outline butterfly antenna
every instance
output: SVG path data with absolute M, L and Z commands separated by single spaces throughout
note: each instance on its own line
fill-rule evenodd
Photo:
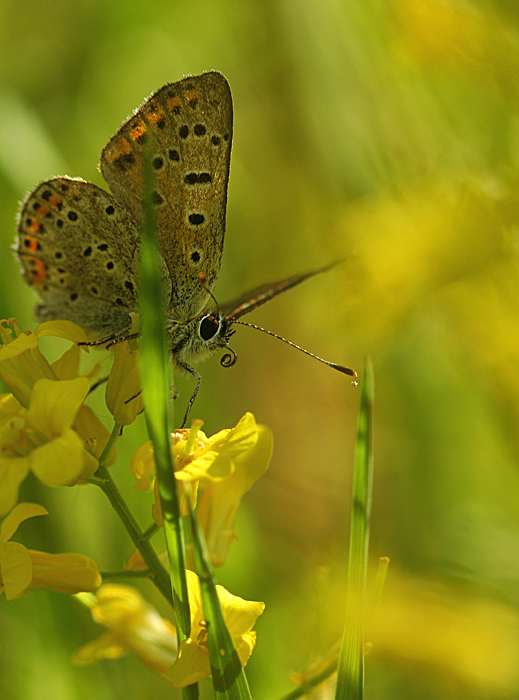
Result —
M 280 340 L 307 355 L 342 373 L 356 378 L 357 374 L 354 370 L 335 363 L 330 362 L 308 351 L 283 337 L 280 336 L 268 330 L 253 324 L 235 320 L 233 323 L 250 327 L 263 332 L 271 336 Z

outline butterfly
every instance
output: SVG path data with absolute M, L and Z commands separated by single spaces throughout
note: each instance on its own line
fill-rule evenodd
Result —
M 121 126 L 102 151 L 99 168 L 111 192 L 78 178 L 56 177 L 40 184 L 24 199 L 18 219 L 16 251 L 25 281 L 41 296 L 35 313 L 38 321 L 69 319 L 93 334 L 95 346 L 129 339 L 129 314 L 138 311 L 139 275 L 139 251 L 143 221 L 144 157 L 150 157 L 153 176 L 152 204 L 160 257 L 159 265 L 167 312 L 167 328 L 174 367 L 195 377 L 198 382 L 185 411 L 184 425 L 201 384 L 201 376 L 191 364 L 227 347 L 236 323 L 244 315 L 324 269 L 309 272 L 256 288 L 230 304 L 208 308 L 220 269 L 224 240 L 233 122 L 232 96 L 227 80 L 219 72 L 208 72 L 166 85 L 150 96 Z M 316 358 L 343 373 L 356 377 L 353 370 Z M 222 364 L 229 367 L 237 360 L 233 351 L 223 356 Z

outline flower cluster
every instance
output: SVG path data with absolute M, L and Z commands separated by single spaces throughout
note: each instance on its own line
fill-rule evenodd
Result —
M 136 353 L 127 341 L 114 345 L 114 363 L 106 384 L 105 402 L 116 423 L 111 435 L 85 402 L 100 366 L 96 363 L 82 372 L 82 358 L 90 349 L 75 344 L 88 339 L 82 329 L 70 322 L 42 323 L 34 333 L 22 333 L 14 320 L 0 322 L 0 377 L 10 393 L 0 394 L 0 514 L 5 516 L 0 529 L 0 589 L 9 601 L 35 589 L 49 588 L 57 593 L 76 594 L 90 609 L 93 619 L 108 631 L 76 652 L 74 662 L 81 664 L 135 652 L 143 662 L 179 688 L 211 675 L 207 634 L 198 578 L 192 571 L 186 571 L 192 633 L 178 645 L 175 628 L 129 586 L 104 583 L 94 561 L 79 554 L 52 554 L 31 550 L 11 539 L 21 523 L 29 518 L 47 514 L 45 507 L 32 503 L 18 503 L 20 486 L 30 472 L 49 488 L 98 483 L 110 478 L 107 471 L 116 458 L 115 440 L 122 426 L 131 424 L 143 409 Z M 194 420 L 191 429 L 175 431 L 170 438 L 181 516 L 196 506 L 199 524 L 205 536 L 213 565 L 223 565 L 234 537 L 233 530 L 235 517 L 243 495 L 267 468 L 272 452 L 272 434 L 265 426 L 257 425 L 253 415 L 247 412 L 235 427 L 208 437 L 201 430 L 202 422 Z M 252 627 L 264 608 L 263 603 L 246 601 L 217 586 L 222 612 L 242 665 L 246 663 L 256 643 Z M 153 446 L 148 441 L 139 447 L 129 463 L 139 490 L 155 489 L 156 498 L 150 515 L 158 526 L 164 526 L 155 470 Z M 74 341 L 58 360 L 50 364 L 40 349 L 40 339 L 48 334 Z M 145 569 L 150 563 L 139 547 L 126 563 L 125 571 Z M 157 566 L 163 567 L 155 554 Z

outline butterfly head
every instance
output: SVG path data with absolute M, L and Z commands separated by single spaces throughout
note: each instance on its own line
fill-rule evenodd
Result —
M 170 321 L 168 329 L 170 337 L 173 360 L 180 366 L 189 365 L 193 362 L 200 361 L 221 349 L 228 348 L 229 339 L 236 332 L 231 329 L 231 320 L 218 311 L 206 311 L 185 323 L 180 323 L 176 321 Z M 236 354 L 231 350 L 231 355 L 226 354 L 222 359 L 222 365 L 227 366 L 233 365 L 236 360 Z

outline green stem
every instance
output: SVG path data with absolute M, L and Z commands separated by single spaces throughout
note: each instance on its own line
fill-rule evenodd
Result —
M 142 556 L 150 571 L 150 578 L 167 600 L 173 606 L 173 600 L 168 572 L 162 565 L 154 549 L 145 537 L 143 532 L 121 495 L 108 470 L 105 466 L 100 465 L 96 473 L 96 477 L 90 480 L 101 488 L 107 497 L 123 523 L 130 537 Z
M 142 538 L 148 540 L 160 529 L 158 525 L 154 522 L 143 532 Z
M 338 663 L 338 659 L 334 658 L 329 663 L 320 673 L 285 695 L 278 700 L 295 700 L 306 695 L 310 695 L 312 689 L 318 686 L 331 676 L 337 669 Z
M 107 443 L 99 459 L 99 465 L 105 467 L 109 456 L 114 445 L 116 441 L 120 434 L 122 426 L 118 423 L 114 423 L 114 426 L 110 435 Z

